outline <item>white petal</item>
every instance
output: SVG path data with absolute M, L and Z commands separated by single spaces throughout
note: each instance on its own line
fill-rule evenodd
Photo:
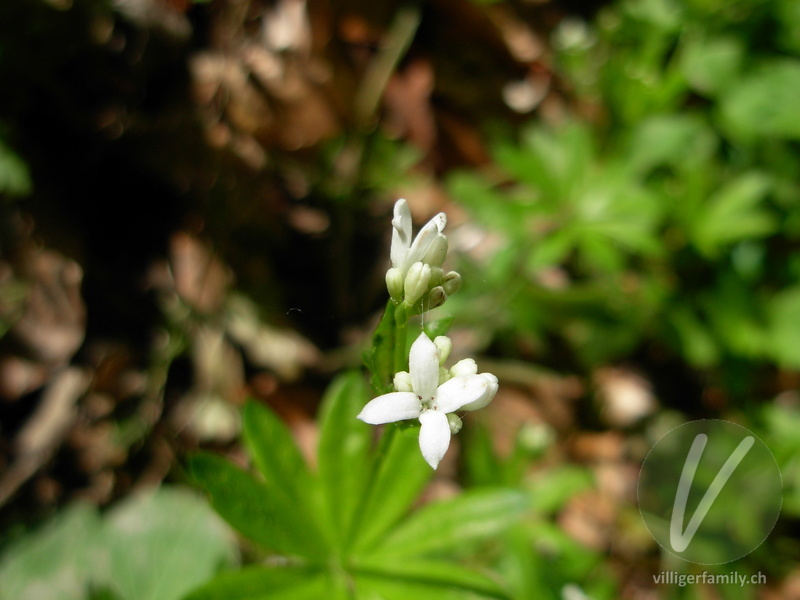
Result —
M 419 442 L 421 453 L 428 464 L 435 470 L 444 456 L 449 446 L 451 434 L 450 427 L 447 417 L 443 412 L 436 410 L 426 410 L 419 415 L 419 420 L 421 424 Z
M 394 206 L 394 214 L 392 222 L 393 229 L 390 256 L 393 267 L 398 268 L 404 271 L 407 267 L 406 262 L 406 258 L 411 245 L 412 227 L 412 221 L 410 212 L 405 199 L 399 199 Z
M 443 213 L 439 213 L 424 226 L 417 235 L 410 248 L 406 257 L 406 263 L 409 265 L 422 260 L 433 242 L 442 231 L 446 224 L 446 215 Z
M 446 257 L 448 249 L 448 243 L 447 238 L 443 234 L 439 233 L 433 239 L 429 245 L 422 259 L 423 262 L 432 266 L 441 267 Z
M 394 392 L 377 397 L 365 405 L 357 418 L 367 423 L 375 425 L 416 418 L 420 415 L 421 404 L 416 394 L 409 392 Z
M 477 410 L 483 408 L 489 404 L 494 397 L 498 389 L 498 382 L 497 377 L 490 373 L 484 373 L 480 375 L 487 381 L 487 388 L 484 394 L 479 398 L 471 403 L 462 406 L 460 409 L 470 411 Z
M 450 368 L 450 372 L 453 377 L 465 376 L 477 374 L 478 369 L 475 361 L 470 358 L 462 359 Z
M 411 346 L 409 359 L 410 367 L 410 373 L 414 392 L 425 402 L 435 397 L 438 384 L 439 370 L 438 352 L 434 344 L 423 331 Z
M 484 375 L 469 375 L 465 376 L 455 377 L 442 384 L 438 389 L 435 404 L 436 408 L 446 413 L 454 412 L 464 406 L 482 398 L 491 382 L 482 376 Z

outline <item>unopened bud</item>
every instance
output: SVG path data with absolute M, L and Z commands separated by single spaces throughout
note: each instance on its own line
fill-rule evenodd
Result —
M 489 404 L 496 394 L 498 387 L 498 381 L 496 376 L 490 373 L 484 373 L 479 376 L 484 378 L 486 385 L 486 391 L 476 400 L 462 407 L 463 410 L 471 411 L 483 408 Z
M 472 358 L 468 358 L 466 359 L 462 359 L 450 368 L 450 372 L 453 377 L 462 377 L 477 374 L 477 364 Z
M 443 305 L 447 298 L 447 295 L 444 290 L 442 286 L 437 286 L 432 288 L 430 292 L 429 297 L 428 309 L 433 309 Z
M 457 415 L 453 413 L 447 414 L 448 426 L 449 424 L 451 434 L 457 434 L 461 429 L 463 424 L 461 419 Z
M 404 279 L 401 270 L 393 267 L 386 271 L 386 285 L 391 298 L 396 302 L 402 301 L 404 288 Z
M 404 282 L 405 302 L 408 306 L 413 306 L 423 295 L 427 290 L 431 275 L 431 270 L 430 266 L 421 262 L 415 262 L 409 269 Z
M 548 425 L 541 423 L 534 424 L 530 423 L 522 426 L 517 435 L 518 444 L 523 448 L 533 455 L 540 455 L 552 445 L 555 437 L 553 431 Z
M 438 351 L 439 363 L 441 365 L 445 362 L 450 355 L 452 348 L 452 341 L 446 336 L 437 336 L 433 341 Z
M 454 271 L 450 271 L 444 276 L 442 285 L 446 293 L 449 295 L 455 294 L 457 292 L 461 289 L 462 282 L 461 277 L 459 273 Z
M 423 262 L 431 266 L 440 267 L 445 260 L 448 248 L 448 242 L 446 237 L 439 232 L 434 238 L 431 243 L 422 259 Z
M 436 266 L 431 266 L 431 278 L 429 283 L 429 287 L 431 288 L 442 285 L 444 278 L 444 272 L 441 268 Z
M 413 387 L 411 377 L 409 372 L 401 371 L 396 373 L 393 381 L 396 392 L 413 392 Z

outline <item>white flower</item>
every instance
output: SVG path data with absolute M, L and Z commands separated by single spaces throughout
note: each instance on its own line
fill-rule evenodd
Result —
M 447 222 L 445 213 L 439 213 L 426 224 L 412 241 L 412 223 L 410 211 L 405 199 L 399 199 L 394 206 L 394 216 L 392 221 L 393 231 L 390 255 L 393 268 L 397 269 L 403 278 L 414 263 L 421 262 L 434 267 L 440 267 L 444 260 L 447 250 L 447 239 L 442 233 Z
M 361 420 L 374 425 L 410 419 L 419 419 L 421 425 L 419 443 L 424 458 L 435 470 L 448 449 L 451 435 L 451 425 L 448 419 L 448 414 L 460 409 L 471 410 L 482 407 L 489 403 L 497 391 L 497 378 L 489 373 L 477 374 L 477 367 L 473 361 L 468 364 L 461 360 L 459 373 L 440 384 L 439 352 L 436 345 L 422 332 L 410 349 L 409 361 L 410 373 L 400 372 L 395 377 L 395 386 L 398 391 L 380 396 L 369 402 L 357 417 Z M 409 379 L 411 391 L 407 391 Z

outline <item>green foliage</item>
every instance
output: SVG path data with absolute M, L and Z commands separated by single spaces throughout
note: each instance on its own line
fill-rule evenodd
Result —
M 800 129 L 794 108 L 797 96 L 800 92 L 800 60 L 775 58 L 760 64 L 755 64 L 749 69 L 747 74 L 736 82 L 723 98 L 720 107 L 720 114 L 723 125 L 730 134 L 751 141 L 763 136 L 797 140 L 800 136 Z
M 578 119 L 556 126 L 530 124 L 515 140 L 498 140 L 493 148 L 496 167 L 485 173 L 454 173 L 448 180 L 450 190 L 485 228 L 500 233 L 501 246 L 482 264 L 468 263 L 489 285 L 470 297 L 470 288 L 451 305 L 466 316 L 486 314 L 487 296 L 497 289 L 507 313 L 473 323 L 508 344 L 520 342 L 547 357 L 549 347 L 568 348 L 577 364 L 590 366 L 620 359 L 645 346 L 667 351 L 694 368 L 720 368 L 744 359 L 796 369 L 798 362 L 791 340 L 796 328 L 793 287 L 798 271 L 790 249 L 798 241 L 798 203 L 795 101 L 799 85 L 797 48 L 791 24 L 799 18 L 794 4 L 773 0 L 730 3 L 650 0 L 623 3 L 605 10 L 577 43 L 563 43 L 555 59 L 586 103 L 600 103 L 607 119 L 597 123 Z M 781 33 L 776 37 L 759 35 L 769 27 Z
M 40 529 L 23 537 L 6 548 L 0 560 L 0 598 L 10 600 L 45 596 L 56 600 L 81 599 L 92 589 L 98 597 L 120 600 L 175 600 L 216 572 L 221 565 L 233 563 L 236 551 L 225 527 L 203 501 L 185 490 L 163 487 L 154 493 L 131 497 L 102 517 L 91 507 L 81 504 L 72 505 Z
M 0 194 L 6 193 L 13 195 L 25 195 L 30 193 L 32 188 L 32 182 L 26 165 L 0 138 Z
M 208 492 L 213 507 L 241 534 L 259 545 L 269 558 L 265 565 L 224 573 L 187 596 L 187 600 L 327 597 L 348 599 L 373 597 L 406 598 L 411 594 L 449 598 L 508 598 L 506 590 L 491 577 L 446 558 L 466 544 L 493 538 L 519 519 L 531 503 L 524 491 L 497 489 L 476 491 L 428 505 L 406 517 L 432 472 L 419 454 L 416 429 L 389 426 L 373 450 L 371 428 L 355 418 L 370 397 L 359 373 L 348 373 L 337 379 L 328 390 L 320 411 L 320 437 L 317 473 L 308 469 L 283 422 L 265 407 L 251 402 L 245 407 L 243 418 L 247 447 L 262 477 L 257 477 L 215 456 L 199 455 L 190 460 L 192 477 Z
M 45 586 L 50 589 L 54 600 L 78 600 L 83 598 L 90 584 L 95 551 L 102 532 L 102 524 L 95 510 L 85 504 L 75 504 L 59 514 L 41 529 L 22 538 L 7 548 L 0 559 L 0 599 L 9 600 L 29 596 L 36 586 Z M 64 552 L 64 547 L 72 547 L 74 551 Z

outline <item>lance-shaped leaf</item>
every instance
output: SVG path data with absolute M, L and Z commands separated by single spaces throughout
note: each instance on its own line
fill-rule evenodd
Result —
M 294 511 L 296 521 L 304 522 L 310 537 L 318 537 L 322 535 L 325 510 L 318 478 L 309 469 L 291 433 L 281 418 L 270 409 L 252 400 L 245 405 L 243 413 L 243 429 L 244 439 L 254 463 L 264 477 L 264 482 L 272 495 L 279 496 L 288 510 Z
M 255 401 L 249 401 L 245 406 L 243 412 L 243 429 L 244 439 L 253 461 L 264 477 L 266 485 L 275 492 L 283 495 L 306 510 L 311 509 L 310 502 L 313 496 L 318 495 L 318 486 L 294 440 L 293 436 L 279 416 L 271 410 Z
M 321 428 L 318 459 L 320 480 L 330 521 L 333 527 L 334 538 L 341 548 L 345 547 L 355 514 L 364 495 L 373 463 L 371 450 L 372 428 L 356 418 L 368 399 L 366 387 L 359 372 L 351 372 L 336 379 L 330 386 L 323 399 L 319 419 Z
M 309 599 L 314 600 L 325 596 L 325 591 L 328 581 L 320 571 L 309 566 L 286 565 L 273 567 L 257 566 L 246 567 L 238 571 L 223 573 L 186 596 L 183 600 L 273 600 L 277 598 L 285 598 L 293 600 Z
M 511 525 L 518 522 L 530 503 L 526 494 L 515 490 L 476 490 L 464 493 L 454 498 L 429 504 L 416 512 L 388 534 L 374 551 L 375 555 L 391 557 L 417 556 L 461 548 L 466 544 L 498 536 Z
M 276 494 L 266 485 L 221 457 L 208 454 L 201 454 L 190 459 L 190 471 L 197 483 L 209 493 L 212 506 L 228 523 L 245 536 L 264 547 L 283 554 L 304 556 L 313 559 L 320 559 L 326 555 L 326 545 L 316 528 L 309 526 L 309 517 L 298 512 L 297 507 L 287 503 L 283 496 Z
M 418 443 L 418 428 L 388 428 L 384 434 L 376 468 L 371 478 L 367 492 L 363 498 L 354 523 L 355 550 L 365 551 L 374 546 L 391 527 L 407 512 L 430 478 L 432 471 L 420 454 Z
M 355 576 L 359 597 L 370 598 L 372 593 L 385 600 L 407 600 L 411 598 L 435 598 L 439 600 L 463 600 L 468 597 L 473 600 L 496 599 L 506 599 L 510 596 L 497 581 L 485 575 L 465 568 L 457 564 L 438 560 L 405 560 L 382 563 L 371 561 L 359 563 L 356 569 Z

